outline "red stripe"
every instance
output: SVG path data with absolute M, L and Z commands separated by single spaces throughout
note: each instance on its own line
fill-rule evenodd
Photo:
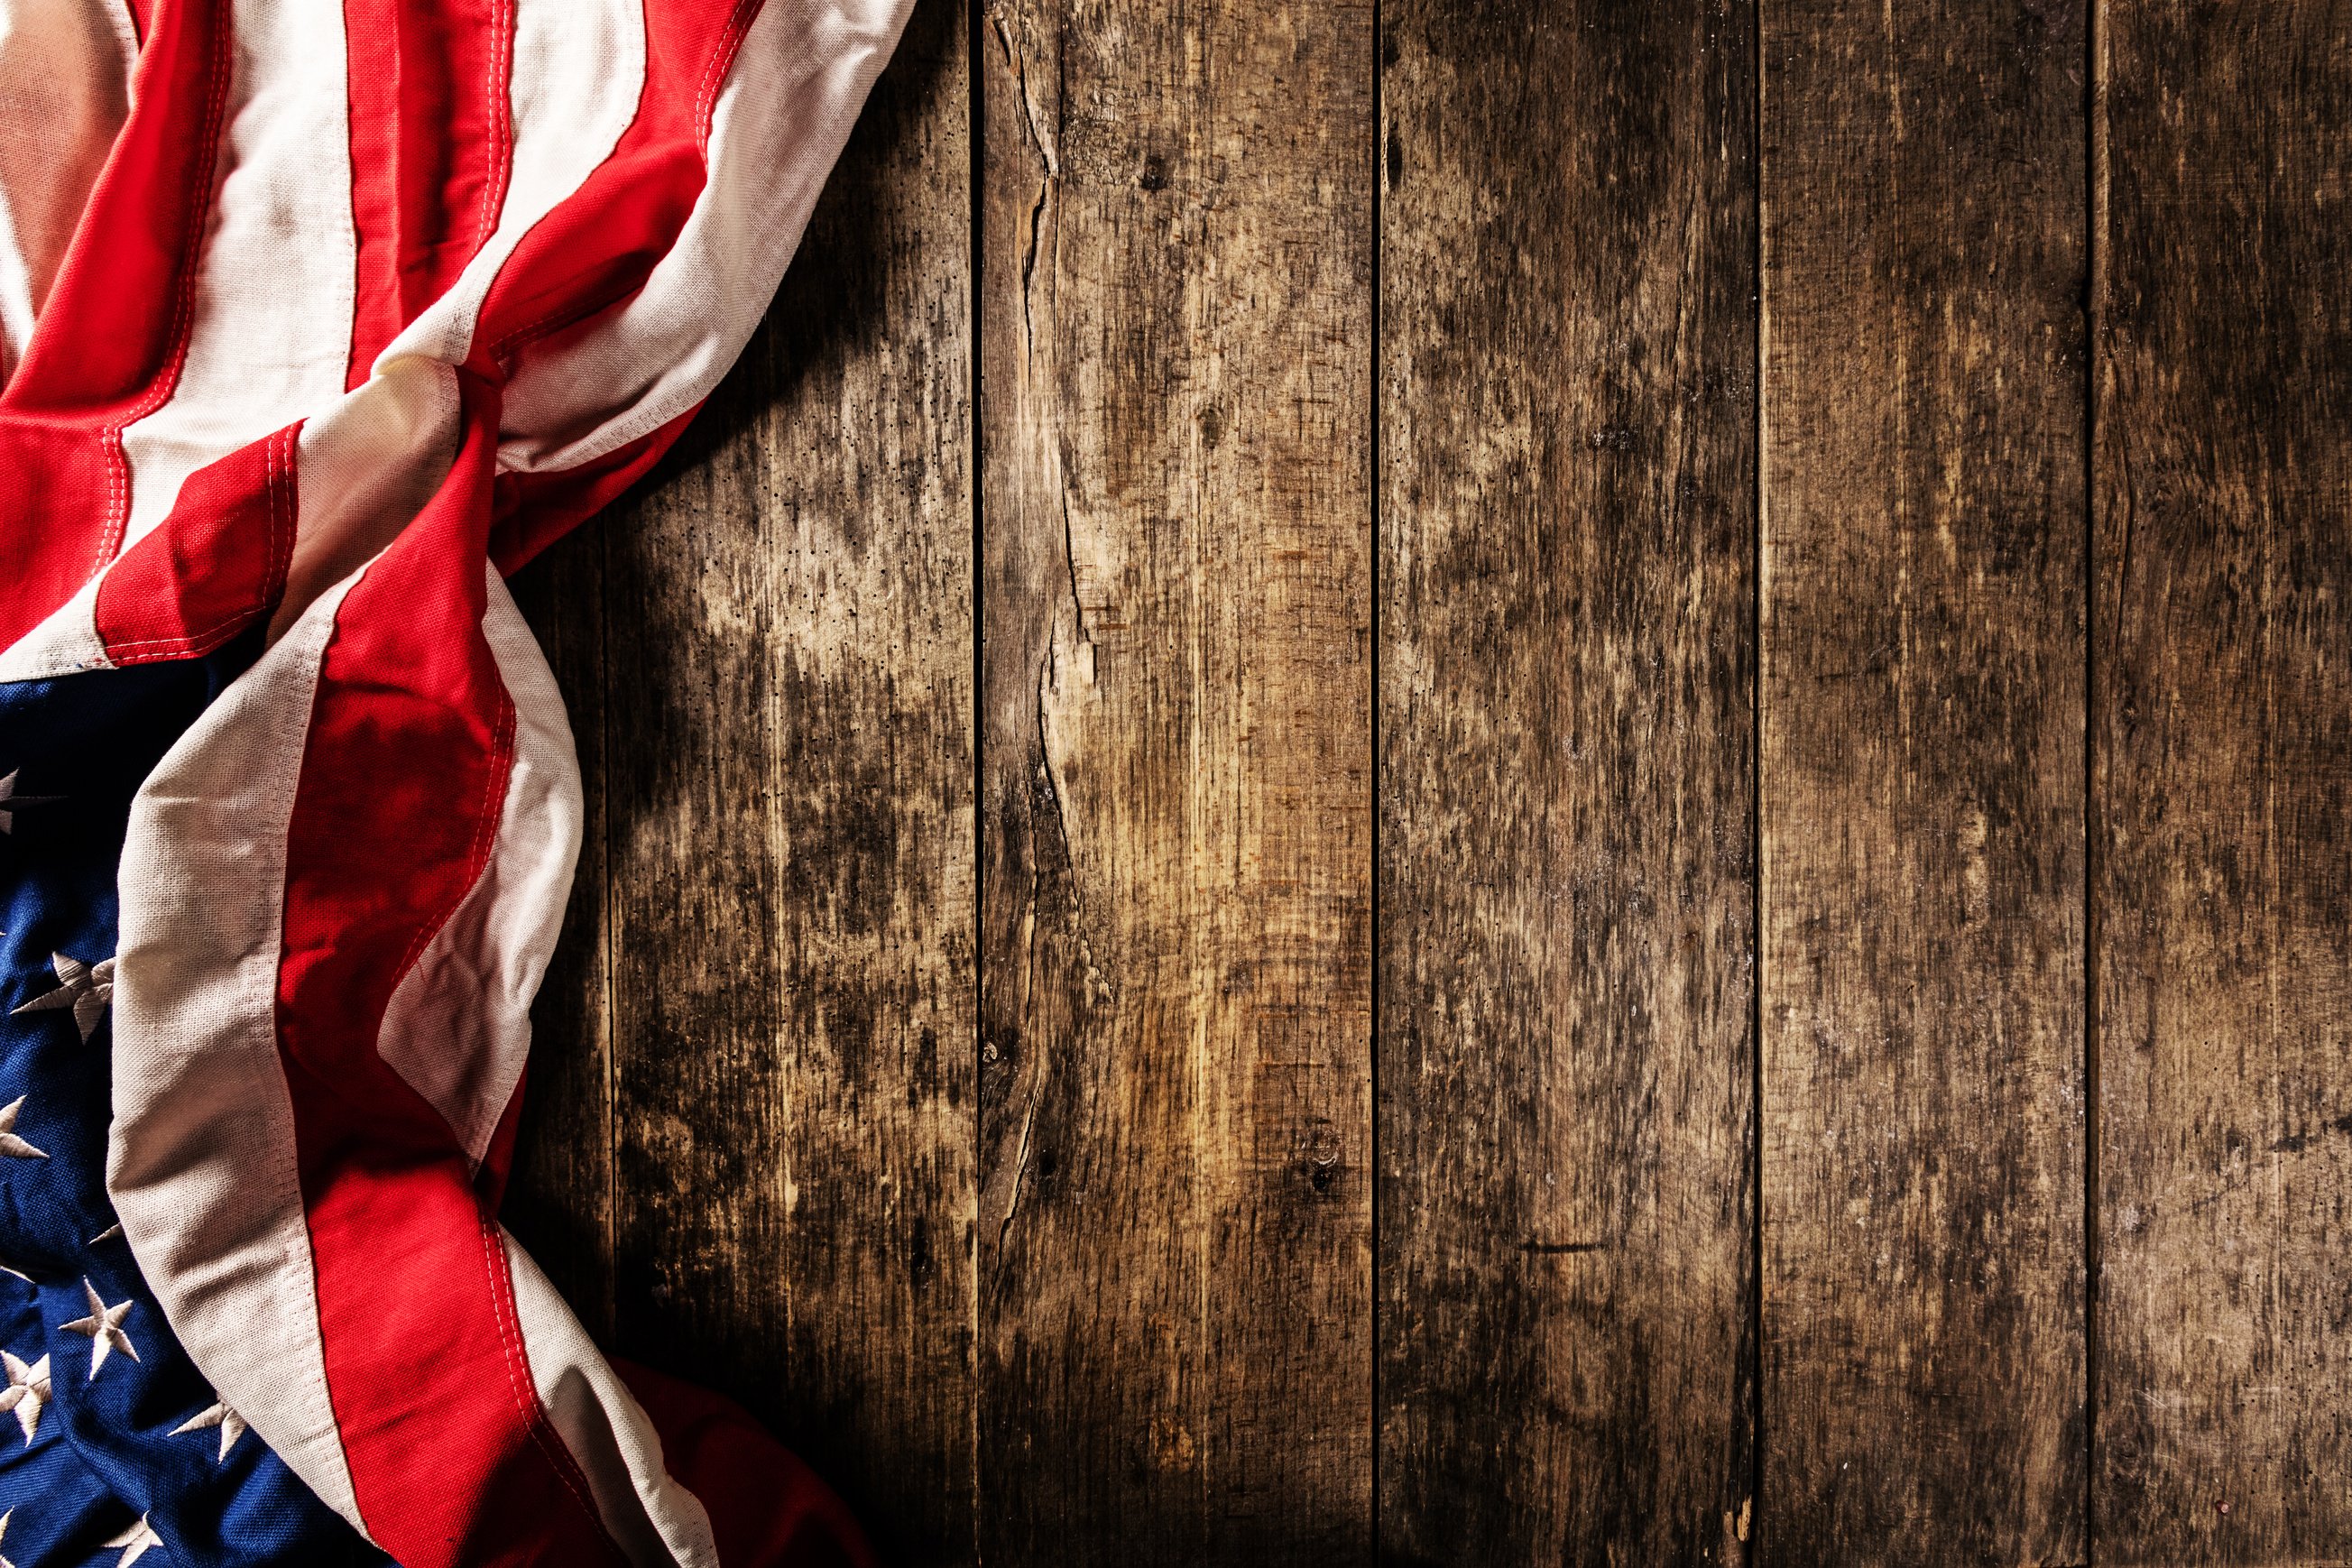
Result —
M 402 78 L 396 5 L 391 0 L 344 0 L 349 144 L 356 259 L 352 344 L 347 367 L 347 387 L 364 380 L 375 357 L 405 322 L 400 287 L 400 166 L 397 155 Z
M 362 1517 L 379 1542 L 409 1568 L 519 1562 L 586 1563 L 614 1557 L 576 1469 L 531 1394 L 508 1281 L 482 1198 L 498 1191 L 509 1147 L 500 1138 L 475 1188 L 450 1129 L 375 1053 L 393 988 L 475 881 L 494 837 L 512 740 L 513 713 L 479 628 L 484 557 L 492 526 L 498 388 L 520 345 L 574 327 L 634 294 L 675 242 L 707 180 L 703 149 L 717 95 L 758 5 L 650 0 L 646 79 L 636 116 L 612 156 L 522 240 L 489 291 L 461 384 L 467 399 L 467 445 L 439 496 L 344 598 L 322 669 L 290 834 L 278 1026 L 297 1126 L 327 1373 Z M 819 1505 L 786 1457 L 664 1394 L 671 1473 L 707 1499 L 730 1568 L 867 1563 L 846 1516 Z M 494 497 L 501 563 L 523 558 L 644 471 L 684 428 L 683 416 L 574 473 L 502 479 Z
M 9 418 L 0 412 L 0 542 L 6 567 L 0 574 L 0 649 L 16 642 L 79 589 L 102 562 L 110 546 L 108 497 L 117 476 L 119 459 L 96 434 L 85 428 Z
M 636 116 L 610 157 L 526 236 L 505 263 L 484 304 L 468 363 L 479 374 L 504 379 L 522 347 L 572 331 L 592 330 L 586 323 L 632 299 L 675 243 L 707 184 L 707 144 L 717 100 L 762 1 L 646 0 L 647 66 Z M 500 571 L 511 572 L 618 495 L 658 460 L 691 421 L 692 410 L 575 470 L 501 477 L 493 548 Z
M 492 559 L 502 574 L 510 575 L 556 540 L 611 502 L 649 470 L 685 431 L 702 406 L 698 405 L 666 424 L 591 462 L 569 468 L 539 473 L 502 472 L 498 478 L 496 508 L 490 542 Z
M 112 28 L 100 28 L 85 5 L 16 5 L 9 25 L 0 31 L 0 76 L 6 77 L 6 91 L 0 93 L 0 193 L 5 191 L 26 300 L 37 316 L 43 308 L 48 286 L 120 132 L 127 103 L 127 68 Z
M 188 477 L 167 517 L 113 563 L 100 583 L 93 617 L 108 657 L 116 666 L 200 656 L 220 647 L 275 606 L 283 590 L 295 536 L 299 493 L 297 476 L 299 422 L 236 451 Z
M 10 413 L 76 416 L 99 407 L 123 413 L 122 405 L 160 405 L 184 344 L 193 308 L 195 252 L 215 185 L 215 164 L 230 78 L 230 7 L 220 0 L 162 0 L 152 35 L 133 72 L 134 104 L 56 280 L 25 360 L 0 399 Z
M 81 587 L 117 551 L 130 506 L 128 468 L 119 445 L 121 428 L 161 405 L 175 384 L 192 319 L 197 252 L 215 184 L 214 171 L 230 68 L 230 19 L 221 0 L 160 0 L 133 75 L 134 104 L 58 271 L 24 359 L 0 395 L 0 553 L 9 563 L 0 579 L 0 648 L 14 643 Z
M 432 301 L 446 293 L 495 229 L 511 167 L 509 82 L 515 22 L 512 0 L 344 0 L 354 227 L 358 243 L 355 307 L 347 385 L 357 386 L 385 346 Z
M 467 438 L 444 489 L 343 599 L 323 662 L 289 831 L 278 1028 L 294 1111 L 328 1382 L 362 1517 L 373 1537 L 407 1568 L 515 1563 L 597 1563 L 615 1557 L 575 1465 L 541 1410 L 523 1354 L 504 1257 L 454 1133 L 375 1051 L 382 1018 L 396 983 L 478 879 L 494 840 L 513 742 L 514 713 L 482 632 L 483 564 L 497 416 L 495 390 L 464 377 Z
M 735 0 L 731 6 L 705 0 L 646 0 L 646 75 L 635 119 L 608 158 L 527 234 L 502 268 L 482 310 L 468 363 L 484 374 L 503 374 L 518 347 L 552 334 L 633 296 L 674 245 L 707 181 L 705 146 L 717 100 L 741 41 L 761 8 L 761 0 Z

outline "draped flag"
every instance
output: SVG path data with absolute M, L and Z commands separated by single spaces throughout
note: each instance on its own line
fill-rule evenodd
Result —
M 856 1531 L 822 1486 L 722 1401 L 606 1361 L 495 1215 L 511 1143 L 533 996 L 552 947 L 581 834 L 580 779 L 558 692 L 501 577 L 646 471 L 718 382 L 762 314 L 864 96 L 895 43 L 908 0 L 0 0 L 0 1563 L 673 1564 L 723 1568 L 866 1563 Z

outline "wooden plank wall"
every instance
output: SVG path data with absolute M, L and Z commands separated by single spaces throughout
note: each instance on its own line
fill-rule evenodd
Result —
M 592 797 L 580 886 L 545 996 L 510 1221 L 608 1344 L 740 1396 L 850 1498 L 892 1563 L 2283 1563 L 2352 1559 L 2352 1298 L 2343 1288 L 2352 1184 L 2352 310 L 2340 261 L 2352 177 L 2352 5 L 2031 0 L 1914 8 L 1840 0 L 1376 1 L 922 0 L 761 335 L 661 473 L 517 583 L 570 700 Z
M 2084 35 L 2080 6 L 2023 5 L 1924 15 L 1864 0 L 1786 0 L 1763 6 L 1760 831 L 1765 1560 L 1793 1564 L 1879 1561 L 1899 1542 L 1934 1537 L 1955 1562 L 2073 1563 L 2084 1555 Z
M 2242 13 L 2114 0 L 2101 36 L 2106 100 L 2098 195 L 2101 341 L 2095 409 L 2099 562 L 2094 583 L 2098 1070 L 2101 1110 L 2096 1503 L 2102 1559 L 2123 1563 L 2283 1563 L 2352 1555 L 2347 1259 L 2352 1236 L 2352 884 L 2343 836 L 2352 801 L 2352 531 L 2346 525 L 2352 484 L 2352 299 L 2340 285 L 2352 157 L 2352 7 L 2294 3 Z
M 1721 5 L 1621 6 L 1572 25 L 1526 8 L 1418 0 L 1384 12 L 1381 770 L 1381 1542 L 1398 1563 L 1553 1562 L 1608 1544 L 1626 1563 L 1725 1561 L 1738 1552 L 1752 1489 L 1752 1244 L 1754 280 L 1752 18 Z
M 730 1392 L 854 1499 L 894 1562 L 952 1561 L 970 1553 L 976 1524 L 971 1240 L 975 1199 L 972 491 L 968 59 L 962 17 L 938 5 L 922 8 L 869 105 L 765 326 L 657 479 L 551 553 L 524 596 L 568 696 L 592 792 L 587 851 L 555 972 L 540 1005 L 516 1230 L 619 1352 Z
M 982 1558 L 1025 1564 L 1098 1563 L 1108 1546 L 1133 1564 L 1344 1560 L 1367 1545 L 1370 1441 L 1370 16 L 1362 5 L 1274 6 L 1226 0 L 1176 12 L 1154 0 L 1044 0 L 990 8 L 979 40 L 981 410 L 979 1358 Z

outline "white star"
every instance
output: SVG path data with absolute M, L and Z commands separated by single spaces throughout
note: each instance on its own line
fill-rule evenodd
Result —
M 0 1538 L 4 1538 L 6 1526 L 13 1514 L 13 1508 L 0 1512 Z M 14 1564 L 5 1556 L 0 1556 L 0 1568 L 15 1568 Z
M 19 770 L 13 770 L 4 777 L 0 777 L 0 834 L 13 833 L 14 810 L 28 805 L 52 803 L 65 798 L 61 796 L 16 795 L 15 787 Z
M 52 1396 L 49 1357 L 46 1354 L 29 1366 L 14 1354 L 0 1350 L 0 1365 L 5 1365 L 8 1384 L 0 1390 L 0 1415 L 14 1411 L 26 1445 L 28 1448 L 35 1439 L 41 1413 Z
M 216 1462 L 224 1460 L 247 1430 L 247 1424 L 240 1415 L 224 1403 L 217 1402 L 173 1430 L 173 1436 L 217 1426 L 221 1435 Z
M 121 1225 L 118 1222 L 90 1239 L 87 1245 L 90 1247 L 95 1247 L 110 1239 L 121 1237 L 123 1234 Z
M 21 1096 L 0 1109 L 0 1154 L 17 1159 L 45 1159 L 48 1157 L 45 1152 L 16 1134 L 14 1130 L 18 1113 L 26 1097 Z
M 52 953 L 52 967 L 60 983 L 59 986 L 15 1008 L 10 1016 L 69 1007 L 82 1040 L 86 1043 L 110 1005 L 117 961 L 111 956 L 92 965 L 61 953 Z
M 120 1547 L 124 1549 L 115 1568 L 127 1568 L 151 1548 L 164 1544 L 149 1525 L 147 1514 L 142 1514 L 136 1522 L 117 1535 L 100 1543 L 104 1547 Z
M 136 1362 L 141 1358 L 121 1325 L 135 1303 L 131 1300 L 109 1308 L 85 1278 L 85 1292 L 91 1314 L 61 1326 L 63 1331 L 89 1337 L 93 1344 L 89 1376 L 93 1381 L 112 1350 L 120 1350 Z

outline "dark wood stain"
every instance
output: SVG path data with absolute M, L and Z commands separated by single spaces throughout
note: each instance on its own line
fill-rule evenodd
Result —
M 605 963 L 571 957 L 542 1001 L 531 1142 L 525 1163 L 527 1241 L 551 1236 L 562 1281 L 593 1302 L 604 1289 L 619 1352 L 721 1388 L 748 1405 L 845 1495 L 894 1563 L 970 1562 L 975 1524 L 971 1310 L 974 1072 L 969 143 L 964 22 L 952 5 L 926 5 L 877 90 L 766 325 L 658 476 L 540 567 L 530 597 L 576 714 L 595 714 L 602 787 L 572 937 L 604 940 Z M 577 1217 L 612 1205 L 610 1254 L 599 1258 Z M 575 1149 L 602 1131 L 612 1152 L 593 1161 Z
M 585 819 L 578 869 L 558 945 L 533 1010 L 533 1037 L 514 1166 L 501 1215 L 598 1341 L 610 1345 L 614 1323 L 612 1247 L 615 1212 L 611 1086 L 612 1051 L 608 968 L 610 879 L 607 872 L 605 783 L 610 772 L 604 724 L 604 536 L 593 527 L 565 538 L 510 584 L 563 691 L 582 769 Z
M 989 6 L 980 27 L 982 300 L 980 1369 L 983 1558 L 1022 1563 L 1361 1561 L 1370 1548 L 1370 29 L 1366 7 L 1042 0 Z
M 1764 1464 L 1758 1540 L 1766 1563 L 2075 1563 L 2084 1547 L 2084 1047 L 2085 26 L 2079 4 L 1997 4 L 1963 14 L 1833 0 L 1764 6 L 1761 873 Z
M 1399 1562 L 1669 1564 L 1739 1561 L 1752 1488 L 1752 913 L 1754 423 L 1753 19 L 1746 6 L 1679 3 L 1565 14 L 1551 5 L 1421 0 L 1383 7 L 1381 964 L 1381 1540 Z
M 2352 310 L 2341 275 L 2352 157 L 2352 8 L 2068 0 L 1918 8 L 1847 0 L 1286 4 L 922 0 L 762 333 L 660 473 L 516 584 L 572 707 L 591 808 L 579 885 L 546 991 L 509 1220 L 603 1341 L 738 1395 L 846 1493 L 894 1564 L 2273 1564 L 2352 1558 L 2352 1298 L 2341 1288 L 2352 1194 L 2352 876 L 2339 849 L 2352 797 Z
M 2319 3 L 2240 9 L 2110 1 L 2098 426 L 2095 713 L 2102 1151 L 2096 1527 L 2101 1562 L 2254 1563 L 2340 1560 L 2352 1549 L 2352 1494 L 2344 1484 L 2352 1415 L 2345 1348 L 2352 1342 L 2352 865 L 2344 853 L 2352 816 L 2352 299 L 2342 287 L 2352 163 L 2352 9 Z

